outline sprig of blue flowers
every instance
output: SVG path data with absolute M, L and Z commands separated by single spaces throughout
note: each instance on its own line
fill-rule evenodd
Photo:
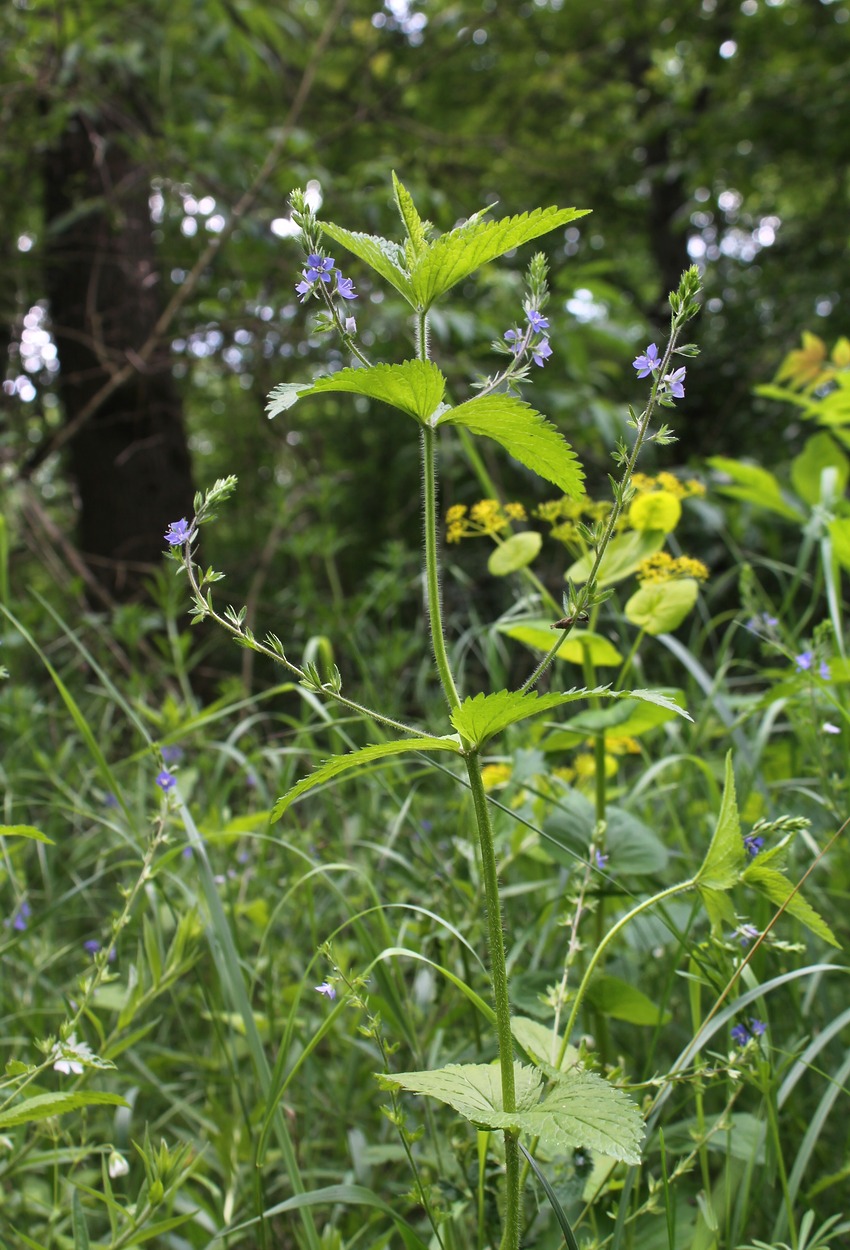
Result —
M 633 362 L 633 366 L 637 371 L 637 377 L 641 379 L 651 375 L 656 376 L 660 370 L 663 363 L 656 344 L 652 343 L 646 348 L 644 353 L 637 356 Z M 671 398 L 683 398 L 686 373 L 686 368 L 682 366 L 662 376 L 658 385 L 659 399 L 665 395 Z

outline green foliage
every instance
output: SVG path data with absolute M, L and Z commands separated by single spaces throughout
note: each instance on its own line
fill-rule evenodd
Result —
M 436 365 L 429 361 L 412 360 L 396 365 L 378 365 L 367 368 L 342 370 L 329 377 L 316 379 L 312 384 L 298 384 L 284 383 L 272 390 L 267 407 L 267 415 L 272 418 L 287 410 L 300 398 L 306 395 L 334 392 L 345 392 L 357 394 L 386 403 L 412 417 L 421 424 L 426 423 L 441 403 L 445 389 L 445 380 Z
M 693 578 L 682 578 L 672 581 L 644 584 L 630 597 L 625 606 L 624 613 L 628 620 L 653 636 L 674 630 L 685 620 L 697 601 L 699 586 Z
M 524 531 L 513 534 L 496 548 L 488 559 L 488 572 L 494 576 L 505 577 L 530 565 L 538 555 L 542 546 L 542 537 L 537 531 Z

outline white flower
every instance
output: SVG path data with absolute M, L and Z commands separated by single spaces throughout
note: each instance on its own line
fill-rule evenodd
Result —
M 66 1041 L 56 1043 L 52 1053 L 54 1070 L 67 1075 L 80 1075 L 88 1063 L 96 1058 L 88 1045 L 84 1042 L 78 1042 L 73 1032 Z
M 116 1179 L 129 1173 L 129 1165 L 125 1157 L 113 1148 L 108 1159 L 108 1174 L 111 1179 Z
M 822 726 L 822 731 L 827 734 L 836 735 L 841 733 L 840 727 L 833 724 L 831 722 L 825 721 Z

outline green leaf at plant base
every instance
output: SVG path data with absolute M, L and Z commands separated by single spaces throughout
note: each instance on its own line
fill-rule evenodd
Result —
M 462 425 L 474 434 L 490 438 L 498 443 L 514 458 L 540 476 L 559 487 L 565 495 L 578 499 L 582 495 L 584 474 L 575 453 L 554 425 L 528 404 L 514 396 L 495 394 L 477 397 L 441 413 L 435 424 L 439 426 L 450 424 Z
M 737 804 L 731 751 L 726 755 L 724 788 L 719 815 L 713 838 L 703 863 L 695 878 L 696 887 L 717 890 L 730 890 L 739 880 L 746 861 L 746 854 L 741 833 Z
M 18 837 L 38 841 L 50 845 L 56 845 L 52 840 L 34 827 L 25 825 L 0 825 L 0 838 L 9 837 Z
M 430 751 L 450 751 L 458 755 L 461 750 L 459 742 L 452 736 L 447 738 L 417 737 L 368 746 L 341 756 L 336 756 L 327 760 L 309 775 L 301 780 L 276 802 L 272 809 L 270 818 L 271 822 L 278 820 L 294 800 L 310 790 L 341 774 L 391 756 L 409 752 Z
M 683 578 L 662 582 L 645 583 L 627 601 L 624 611 L 627 619 L 650 635 L 654 636 L 672 631 L 680 625 L 695 605 L 698 595 L 698 582 L 692 578 Z
M 631 983 L 614 976 L 605 974 L 593 977 L 588 987 L 587 996 L 591 1003 L 602 1015 L 640 1026 L 653 1026 L 667 1024 L 671 1017 L 670 1012 L 664 1012 L 645 994 Z
M 284 383 L 274 388 L 269 395 L 266 412 L 272 418 L 290 407 L 299 399 L 308 395 L 332 392 L 346 392 L 360 395 L 383 402 L 403 412 L 423 425 L 441 404 L 445 389 L 445 379 L 433 362 L 416 359 L 393 365 L 382 364 L 365 368 L 348 368 L 306 384 Z
M 779 483 L 775 476 L 766 469 L 726 457 L 717 456 L 708 458 L 707 464 L 732 478 L 732 485 L 719 485 L 716 489 L 729 497 L 739 499 L 778 514 L 791 520 L 800 521 L 804 519 L 802 512 L 784 499 Z
M 509 251 L 587 214 L 588 210 L 551 207 L 496 221 L 483 221 L 477 216 L 438 238 L 420 254 L 411 270 L 410 279 L 419 309 L 427 310 L 436 299 L 479 268 Z
M 78 1091 L 41 1094 L 15 1104 L 0 1114 L 0 1129 L 18 1126 L 56 1116 L 85 1107 L 102 1105 L 128 1107 L 129 1105 L 123 1097 L 111 1093 Z
M 619 666 L 622 662 L 622 656 L 608 639 L 591 631 L 573 629 L 556 654 L 558 658 L 576 664 L 583 664 L 585 648 L 593 665 L 601 667 Z M 548 651 L 556 639 L 556 633 L 550 629 L 550 621 L 534 619 L 514 623 L 506 622 L 497 626 L 499 632 L 520 642 L 531 649 L 543 653 Z
M 819 432 L 806 440 L 802 452 L 791 461 L 791 481 L 798 496 L 811 506 L 821 501 L 821 476 L 824 469 L 833 467 L 837 472 L 836 495 L 843 496 L 850 474 L 850 462 L 845 454 L 837 445 L 834 439 L 827 432 Z
M 394 287 L 413 307 L 417 307 L 416 297 L 406 267 L 406 259 L 403 247 L 381 237 L 350 231 L 333 223 L 322 222 L 322 231 L 364 262 Z
M 612 539 L 604 555 L 597 577 L 597 585 L 603 587 L 614 584 L 633 574 L 641 562 L 661 550 L 666 540 L 666 535 L 663 531 L 646 530 L 642 531 L 628 531 Z M 566 577 L 576 585 L 586 582 L 591 572 L 595 557 L 591 552 L 577 560 L 567 571 Z
M 563 1154 L 573 1148 L 584 1146 L 629 1163 L 639 1164 L 643 1124 L 639 1109 L 628 1096 L 597 1075 L 585 1072 L 569 1072 L 558 1076 L 554 1087 L 542 1101 L 537 1101 L 543 1084 L 536 1069 L 514 1062 L 518 1111 L 506 1114 L 503 1109 L 498 1065 L 449 1065 L 439 1070 L 379 1076 L 381 1083 L 432 1096 L 452 1107 L 477 1127 L 487 1129 L 517 1129 L 529 1137 L 539 1138 L 541 1149 L 550 1154 Z
M 530 530 L 513 534 L 493 550 L 488 560 L 488 572 L 494 576 L 506 576 L 528 566 L 538 555 L 542 545 L 542 535 L 537 531 Z
M 747 867 L 742 875 L 742 881 L 756 889 L 767 897 L 773 903 L 784 908 L 785 912 L 797 919 L 820 938 L 837 948 L 841 946 L 830 928 L 799 891 L 795 893 L 793 885 L 784 874 L 775 869 L 761 865 L 756 860 Z

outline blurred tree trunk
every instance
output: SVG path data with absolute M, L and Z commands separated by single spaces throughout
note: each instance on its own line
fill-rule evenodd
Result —
M 72 116 L 56 144 L 46 152 L 44 168 L 45 210 L 47 233 L 46 282 L 61 370 L 59 384 L 66 422 L 72 422 L 115 370 L 130 361 L 150 336 L 161 309 L 161 292 L 150 222 L 148 172 L 133 160 L 126 145 L 127 119 L 107 106 L 95 117 L 79 114 Z M 161 556 L 166 524 L 190 513 L 193 495 L 191 467 L 179 396 L 171 373 L 168 342 L 163 342 L 127 383 L 106 399 L 69 442 L 69 466 L 79 500 L 79 541 L 85 560 L 98 580 L 117 598 L 136 598 Z

